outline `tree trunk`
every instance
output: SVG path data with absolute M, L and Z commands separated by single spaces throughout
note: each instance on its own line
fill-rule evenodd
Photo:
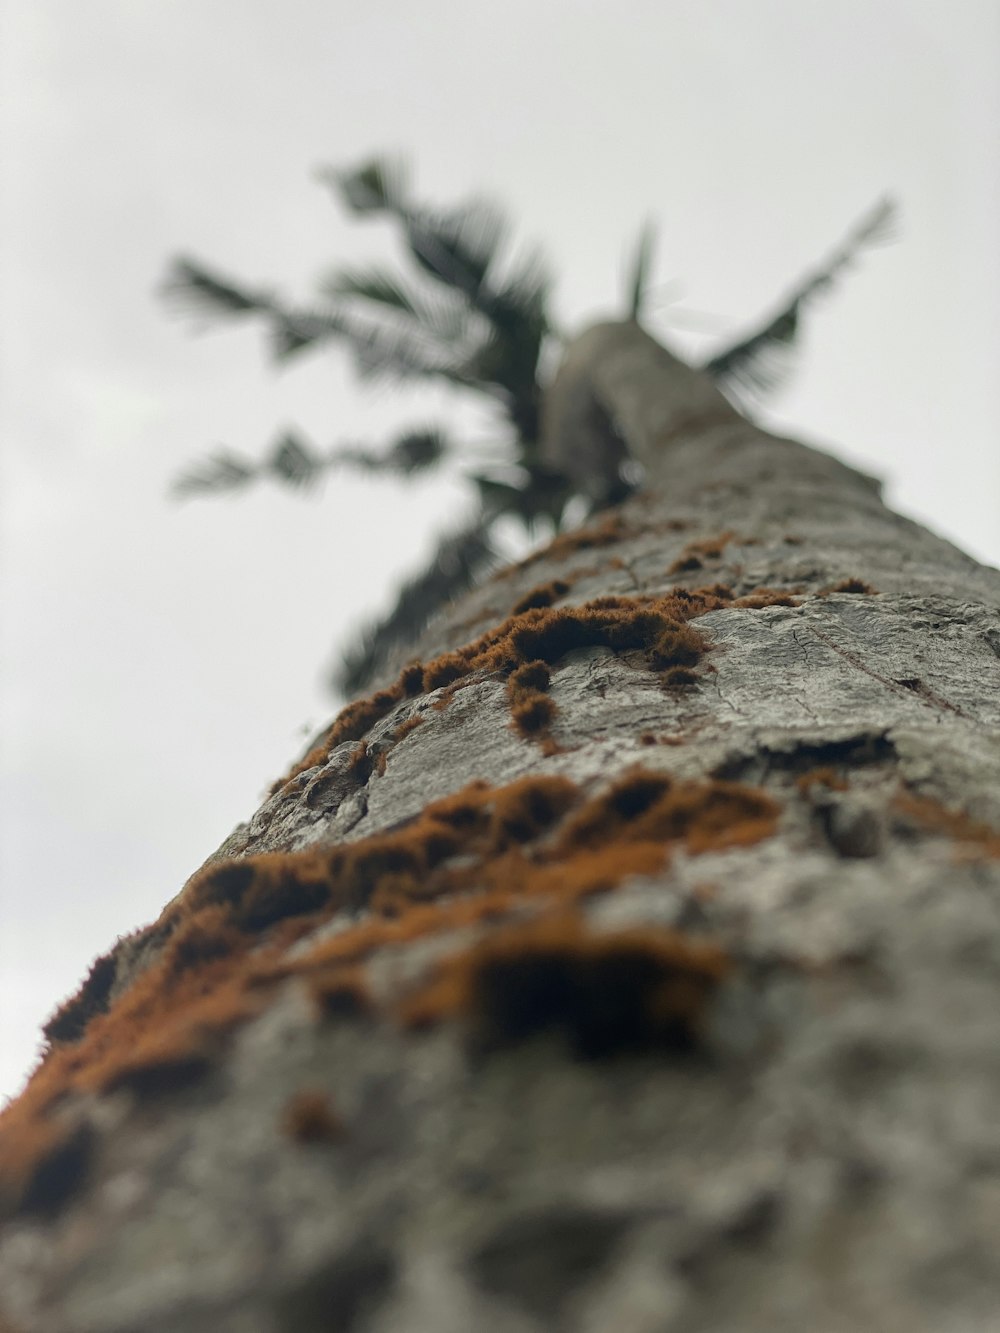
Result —
M 708 382 L 627 323 L 593 327 L 572 347 L 547 403 L 547 449 L 585 480 L 600 472 L 615 431 L 646 470 L 646 487 L 629 502 L 484 584 L 430 629 L 413 664 L 371 699 L 351 706 L 150 927 L 119 943 L 50 1023 L 51 1053 L 0 1122 L 0 1328 L 32 1333 L 320 1333 L 463 1333 L 924 1330 L 997 1328 L 1000 1282 L 1000 576 L 882 505 L 876 483 L 825 454 L 766 433 L 740 418 Z

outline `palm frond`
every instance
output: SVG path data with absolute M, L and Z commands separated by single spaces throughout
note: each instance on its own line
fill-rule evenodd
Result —
M 317 173 L 319 178 L 336 190 L 345 206 L 351 211 L 360 215 L 386 212 L 400 216 L 406 213 L 407 174 L 405 166 L 401 159 L 382 156 L 371 158 L 353 169 L 323 168 Z
M 414 259 L 430 276 L 460 291 L 475 302 L 491 269 L 498 260 L 508 233 L 508 225 L 502 211 L 485 200 L 474 200 L 444 213 L 423 209 L 409 215 L 404 225 L 407 244 Z
M 405 280 L 383 269 L 373 266 L 365 268 L 340 268 L 328 274 L 320 284 L 321 291 L 335 301 L 345 298 L 355 299 L 414 315 L 421 315 L 426 301 L 408 286 Z
M 184 499 L 198 494 L 217 493 L 241 489 L 258 474 L 258 466 L 237 454 L 221 448 L 196 466 L 179 475 L 172 484 L 171 491 L 177 499 Z
M 254 313 L 269 313 L 273 308 L 273 294 L 263 290 L 257 291 L 241 286 L 187 256 L 178 256 L 172 262 L 159 291 L 170 302 L 198 313 L 218 317 L 236 316 Z
M 397 650 L 414 642 L 431 618 L 449 602 L 470 587 L 482 573 L 498 560 L 498 554 L 491 537 L 489 526 L 479 514 L 469 525 L 441 540 L 428 566 L 402 586 L 388 615 L 364 629 L 354 644 L 345 650 L 332 678 L 333 688 L 344 697 L 352 697 L 367 688 L 386 667 Z
M 409 431 L 396 440 L 385 459 L 386 468 L 410 476 L 428 470 L 440 464 L 453 448 L 444 433 L 438 429 L 426 429 L 422 431 Z
M 563 513 L 573 494 L 573 486 L 566 476 L 551 469 L 538 465 L 529 465 L 521 458 L 516 480 L 509 481 L 485 474 L 470 474 L 469 478 L 479 491 L 484 514 L 491 520 L 503 516 L 516 517 L 530 536 L 542 520 L 548 521 L 558 529 L 561 524 Z
M 316 485 L 325 472 L 343 467 L 377 475 L 413 476 L 437 466 L 454 448 L 441 429 L 429 427 L 422 430 L 409 430 L 398 437 L 387 450 L 378 451 L 355 445 L 338 446 L 322 453 L 298 431 L 287 430 L 280 435 L 265 458 L 256 463 L 228 450 L 219 450 L 178 477 L 171 488 L 175 497 L 185 498 L 200 494 L 217 494 L 243 487 L 251 481 L 267 476 L 293 488 L 308 489 Z
M 303 350 L 314 348 L 325 342 L 349 336 L 341 319 L 336 312 L 330 309 L 316 309 L 312 310 L 275 307 L 272 312 L 269 330 L 269 340 L 272 357 L 279 362 L 283 362 Z
M 297 310 L 283 305 L 270 290 L 254 290 L 239 286 L 203 265 L 182 256 L 174 260 L 161 287 L 161 294 L 175 304 L 206 315 L 224 318 L 252 314 L 262 315 L 268 321 L 272 355 L 280 361 L 300 350 L 327 339 L 343 335 L 342 323 L 333 309 Z
M 629 318 L 634 321 L 638 321 L 643 311 L 647 299 L 649 287 L 649 276 L 652 268 L 653 248 L 655 237 L 655 227 L 648 220 L 641 229 L 635 253 L 628 271 L 627 297 Z
M 813 296 L 831 286 L 835 278 L 858 257 L 861 251 L 891 239 L 897 215 L 895 202 L 887 196 L 859 221 L 822 267 L 806 276 L 796 287 L 777 313 L 760 328 L 713 356 L 703 367 L 738 398 L 752 399 L 772 390 L 780 384 L 790 368 L 790 352 L 798 334 L 800 316 L 805 305 Z
M 376 379 L 383 377 L 398 379 L 439 377 L 451 383 L 466 386 L 472 383 L 463 363 L 466 358 L 464 350 L 451 347 L 431 329 L 419 322 L 384 319 L 343 313 L 338 317 L 341 325 L 340 333 L 354 357 L 357 372 L 362 379 Z
M 325 468 L 329 466 L 329 460 L 320 456 L 300 434 L 287 430 L 278 439 L 263 467 L 279 480 L 290 487 L 305 490 L 315 486 Z

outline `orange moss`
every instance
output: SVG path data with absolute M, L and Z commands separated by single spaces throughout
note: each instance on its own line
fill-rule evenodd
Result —
M 1000 832 L 988 824 L 973 819 L 962 811 L 950 809 L 935 799 L 904 790 L 895 795 L 892 804 L 893 812 L 903 824 L 924 833 L 948 838 L 956 844 L 956 851 L 962 859 L 983 857 L 990 858 L 1000 857 Z
M 845 791 L 849 788 L 846 779 L 830 766 L 821 766 L 800 775 L 796 780 L 796 786 L 803 795 L 807 795 L 815 785 L 821 786 L 832 791 Z
M 508 683 L 508 693 L 512 703 L 517 702 L 525 693 L 544 692 L 550 686 L 551 674 L 548 666 L 543 660 L 535 660 L 518 667 L 512 674 Z
M 513 672 L 508 681 L 508 696 L 513 726 L 519 733 L 527 738 L 544 735 L 555 717 L 556 706 L 546 693 L 550 682 L 549 668 L 544 661 L 537 660 L 523 664 Z
M 213 1067 L 221 1035 L 262 1009 L 276 983 L 301 975 L 320 1013 L 343 1016 L 377 1012 L 363 973 L 364 961 L 373 951 L 427 934 L 504 921 L 532 906 L 542 910 L 614 888 L 629 876 L 660 872 L 674 844 L 692 853 L 752 842 L 774 831 L 777 808 L 766 794 L 728 782 L 678 783 L 664 775 L 638 770 L 589 799 L 566 777 L 526 777 L 497 790 L 480 781 L 428 807 L 406 827 L 331 848 L 241 858 L 208 866 L 164 912 L 154 929 L 166 941 L 162 953 L 106 1011 L 90 1015 L 71 1001 L 61 1010 L 63 1039 L 48 1052 L 22 1096 L 0 1115 L 0 1172 L 5 1203 L 17 1205 L 37 1191 L 52 1196 L 50 1163 L 65 1159 L 83 1172 L 56 1111 L 70 1094 L 126 1088 L 140 1097 L 182 1085 Z M 288 946 L 341 910 L 367 910 L 366 919 L 290 958 Z
M 345 1132 L 344 1122 L 335 1110 L 330 1094 L 320 1089 L 302 1089 L 288 1099 L 281 1117 L 281 1132 L 296 1142 L 303 1144 L 329 1143 L 341 1139 Z
M 450 697 L 448 689 L 459 688 L 478 672 L 508 677 L 520 666 L 538 658 L 551 666 L 567 653 L 580 648 L 607 647 L 617 652 L 636 650 L 644 653 L 652 670 L 693 666 L 707 649 L 707 640 L 686 622 L 709 612 L 726 608 L 755 609 L 772 605 L 797 605 L 790 590 L 760 588 L 738 599 L 727 585 L 717 584 L 698 590 L 676 588 L 659 597 L 602 597 L 580 606 L 563 608 L 535 607 L 515 615 L 462 648 L 442 655 L 426 664 L 410 663 L 393 686 L 347 706 L 305 757 L 272 787 L 272 792 L 324 760 L 335 745 L 359 738 L 403 699 L 442 688 L 445 692 L 434 706 L 444 708 Z M 719 550 L 730 533 L 700 545 Z M 352 763 L 364 767 L 360 745 L 352 755 Z M 565 540 L 583 541 L 583 532 L 567 534 Z
M 667 569 L 668 576 L 703 569 L 707 561 L 720 559 L 726 546 L 736 538 L 732 531 L 727 531 L 714 538 L 689 542 Z
M 625 519 L 618 510 L 608 511 L 598 522 L 559 535 L 545 547 L 527 557 L 519 563 L 498 572 L 493 578 L 498 581 L 509 578 L 543 560 L 560 560 L 580 550 L 593 549 L 615 544 L 632 534 Z
M 532 921 L 503 930 L 444 960 L 430 981 L 414 991 L 400 1006 L 400 1018 L 407 1027 L 424 1027 L 456 1015 L 466 1019 L 474 1039 L 487 1047 L 519 1041 L 545 1031 L 562 1032 L 575 1054 L 583 1058 L 603 1057 L 625 1050 L 660 1047 L 682 1052 L 696 1048 L 702 1037 L 709 1002 L 731 965 L 719 947 L 666 929 L 645 929 L 604 934 L 592 933 L 577 912 L 549 912 Z
M 750 593 L 735 600 L 732 604 L 736 609 L 761 609 L 771 606 L 781 606 L 794 607 L 800 605 L 797 594 L 801 594 L 801 588 L 785 589 L 779 589 L 767 587 L 757 587 Z
M 518 702 L 511 710 L 512 722 L 515 729 L 527 739 L 547 732 L 556 714 L 556 706 L 552 699 L 542 693 L 535 693 Z
M 309 980 L 309 995 L 321 1015 L 327 1017 L 359 1018 L 371 1013 L 375 1007 L 363 971 L 360 967 L 332 969 L 315 973 Z
M 690 852 L 697 853 L 755 843 L 774 834 L 780 807 L 766 793 L 740 784 L 718 780 L 706 782 L 676 782 L 665 774 L 647 772 L 639 768 L 618 781 L 602 796 L 592 799 L 567 823 L 560 842 L 564 849 L 619 844 L 623 841 L 658 844 L 682 841 Z
M 561 579 L 556 579 L 542 585 L 537 586 L 524 594 L 512 608 L 511 615 L 517 615 L 534 608 L 550 606 L 558 599 L 565 596 L 570 590 L 570 583 Z
M 397 727 L 393 733 L 393 738 L 394 744 L 398 744 L 409 734 L 423 723 L 424 719 L 418 715 L 414 715 L 404 721 Z
M 18 1211 L 47 1215 L 54 1214 L 83 1183 L 92 1160 L 95 1137 L 93 1129 L 86 1120 L 66 1118 L 60 1120 L 37 1117 L 23 1126 L 20 1141 L 22 1156 L 0 1178 L 0 1213 Z
M 105 1009 L 116 974 L 116 962 L 113 952 L 102 955 L 92 964 L 84 981 L 76 993 L 57 1009 L 43 1027 L 44 1035 L 51 1041 L 74 1041 L 81 1035 L 91 1017 Z
M 817 595 L 823 597 L 836 593 L 862 594 L 877 595 L 878 591 L 874 586 L 858 578 L 852 577 L 843 579 L 839 582 L 820 589 Z

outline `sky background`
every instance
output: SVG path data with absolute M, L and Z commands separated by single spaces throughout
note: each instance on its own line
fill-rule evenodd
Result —
M 336 351 L 271 370 L 260 329 L 234 326 L 199 335 L 155 296 L 169 258 L 180 250 L 301 297 L 332 262 L 392 256 L 390 229 L 345 217 L 314 173 L 323 164 L 352 165 L 375 150 L 407 154 L 420 196 L 442 203 L 485 192 L 506 206 L 520 238 L 546 251 L 557 279 L 555 311 L 565 329 L 621 310 L 623 261 L 646 217 L 660 224 L 654 282 L 667 285 L 650 326 L 684 352 L 705 354 L 714 341 L 680 329 L 669 301 L 710 314 L 716 342 L 751 324 L 887 190 L 903 210 L 898 243 L 869 254 L 811 314 L 795 380 L 770 406 L 770 421 L 886 478 L 889 501 L 991 564 L 1000 563 L 1000 167 L 1000 14 L 994 0 L 533 0 L 340 3 L 336 0 L 7 0 L 0 23 L 0 635 L 0 1097 L 15 1092 L 39 1049 L 38 1025 L 118 936 L 152 919 L 335 709 L 322 684 L 339 640 L 389 599 L 395 581 L 429 550 L 434 531 L 457 520 L 470 499 L 454 479 L 404 486 L 340 476 L 313 500 L 264 485 L 238 499 L 171 502 L 171 477 L 220 442 L 259 455 L 279 426 L 297 424 L 320 442 L 385 440 L 395 427 L 442 418 L 475 439 L 488 437 L 489 420 L 445 392 L 361 391 Z

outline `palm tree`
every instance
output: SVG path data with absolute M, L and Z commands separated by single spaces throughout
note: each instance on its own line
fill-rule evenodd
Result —
M 327 169 L 319 174 L 355 216 L 391 218 L 398 226 L 410 272 L 338 267 L 323 280 L 315 306 L 298 309 L 266 289 L 245 286 L 187 256 L 174 259 L 164 286 L 165 295 L 203 313 L 230 318 L 260 316 L 267 323 L 273 357 L 281 364 L 304 350 L 337 342 L 351 352 L 361 379 L 440 380 L 457 389 L 476 391 L 493 405 L 497 419 L 495 456 L 484 466 L 470 467 L 466 474 L 478 497 L 474 512 L 460 528 L 441 537 L 429 565 L 404 583 L 388 616 L 369 625 L 343 655 L 332 681 L 337 692 L 352 697 L 381 673 L 394 652 L 414 639 L 435 612 L 477 580 L 497 559 L 496 526 L 501 517 L 514 517 L 529 534 L 561 528 L 573 497 L 584 497 L 587 512 L 622 501 L 634 486 L 634 477 L 620 467 L 627 455 L 610 422 L 609 447 L 585 469 L 546 450 L 541 415 L 548 345 L 562 340 L 550 312 L 551 282 L 537 253 L 508 259 L 509 226 L 498 207 L 479 198 L 443 210 L 414 201 L 401 163 L 375 157 L 350 170 Z M 265 459 L 255 462 L 231 450 L 218 451 L 177 478 L 173 492 L 180 497 L 233 491 L 266 474 L 300 490 L 312 487 L 327 470 L 346 468 L 402 477 L 428 471 L 463 452 L 444 427 L 407 431 L 380 451 L 351 445 L 319 450 L 298 431 L 282 430 Z M 798 284 L 773 317 L 708 360 L 704 368 L 744 406 L 779 382 L 797 335 L 801 310 L 865 247 L 887 237 L 894 207 L 886 198 L 859 223 L 825 264 Z M 643 229 L 631 266 L 628 295 L 629 316 L 638 321 L 648 298 L 653 232 Z

